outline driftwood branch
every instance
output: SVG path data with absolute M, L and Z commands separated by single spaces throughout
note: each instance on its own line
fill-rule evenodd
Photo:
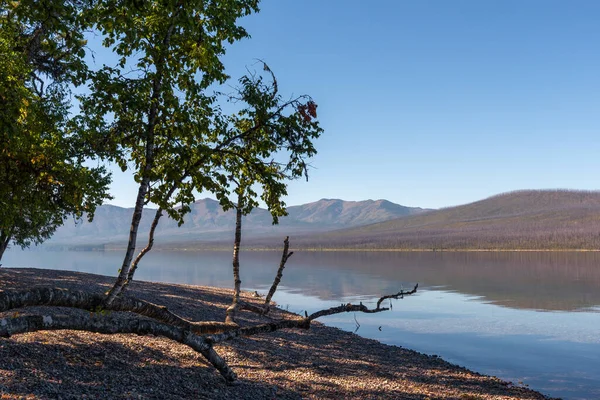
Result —
M 132 320 L 117 319 L 107 316 L 95 316 L 37 315 L 33 316 L 11 317 L 0 319 L 0 337 L 9 337 L 14 334 L 44 330 L 80 330 L 105 334 L 132 333 L 140 335 L 146 335 L 150 334 L 165 337 L 186 345 L 203 355 L 221 374 L 227 382 L 234 382 L 237 378 L 236 374 L 214 350 L 211 343 L 205 338 L 194 334 L 185 329 L 149 320 L 138 319 Z
M 353 312 L 376 313 L 390 310 L 385 307 L 380 307 L 382 301 L 390 298 L 399 299 L 417 292 L 418 286 L 417 283 L 411 291 L 401 291 L 396 294 L 383 296 L 378 300 L 376 308 L 370 309 L 361 303 L 357 305 L 349 303 L 315 312 L 302 318 L 288 319 L 276 321 L 269 323 L 234 329 L 222 333 L 205 335 L 205 338 L 211 343 L 217 343 L 243 336 L 250 336 L 258 334 L 273 332 L 282 329 L 292 328 L 309 329 L 312 321 L 320 317 L 348 312 Z
M 376 308 L 379 309 L 382 302 L 387 299 L 401 299 L 406 295 L 410 295 L 416 293 L 418 286 L 418 282 L 411 291 L 406 292 L 401 290 L 401 291 L 395 294 L 382 296 L 378 301 L 377 304 Z
M 273 332 L 281 329 L 292 328 L 309 329 L 310 325 L 310 321 L 304 317 L 300 319 L 289 319 L 276 321 L 274 322 L 256 325 L 240 328 L 217 334 L 204 335 L 209 343 L 218 343 L 240 337 L 246 337 L 260 334 Z
M 45 306 L 54 306 L 76 308 L 94 312 L 102 310 L 130 312 L 148 317 L 173 326 L 188 330 L 196 334 L 204 334 L 217 333 L 237 328 L 237 325 L 214 321 L 191 322 L 169 311 L 166 307 L 157 305 L 146 301 L 126 296 L 119 296 L 114 302 L 109 305 L 104 304 L 104 296 L 81 291 L 70 291 L 65 289 L 49 288 L 33 288 L 25 291 L 6 291 L 0 292 L 0 312 L 22 307 Z
M 62 329 L 79 330 L 108 334 L 123 333 L 135 333 L 141 335 L 151 334 L 168 338 L 189 346 L 201 354 L 219 371 L 226 381 L 231 383 L 237 379 L 236 375 L 222 358 L 212 348 L 213 344 L 237 338 L 272 332 L 282 329 L 309 329 L 312 321 L 320 317 L 347 312 L 356 312 L 375 313 L 389 310 L 380 305 L 386 299 L 396 299 L 416 293 L 418 284 L 411 290 L 383 296 L 378 300 L 376 308 L 370 309 L 361 303 L 357 305 L 349 303 L 316 312 L 309 315 L 305 314 L 304 318 L 285 319 L 241 328 L 234 324 L 209 321 L 201 322 L 190 322 L 172 313 L 165 307 L 130 297 L 120 296 L 108 306 L 104 303 L 104 296 L 85 292 L 51 288 L 36 288 L 24 291 L 0 291 L 0 312 L 23 307 L 40 306 L 55 306 L 76 308 L 91 311 L 90 315 L 84 314 L 77 316 L 58 316 L 54 315 L 13 317 L 0 318 L 0 337 L 8 337 L 14 334 L 44 330 L 58 330 Z M 152 318 L 157 321 L 139 319 L 123 320 L 93 312 L 101 309 L 113 311 L 127 311 Z M 263 309 L 260 305 L 255 307 Z
M 397 299 L 416 293 L 418 288 L 418 282 L 411 291 L 401 291 L 396 294 L 382 296 L 377 302 L 376 308 L 370 309 L 361 302 L 358 305 L 349 303 L 316 312 L 307 317 L 308 320 L 313 320 L 325 316 L 337 314 L 345 312 L 352 312 L 375 313 L 390 310 L 386 307 L 380 307 L 383 300 L 392 298 Z

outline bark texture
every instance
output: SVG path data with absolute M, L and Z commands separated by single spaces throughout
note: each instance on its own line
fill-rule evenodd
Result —
M 152 249 L 154 242 L 154 236 L 156 228 L 162 215 L 162 208 L 159 207 L 155 214 L 149 233 L 148 243 L 140 252 L 132 263 L 125 282 L 121 290 L 122 294 L 126 289 L 129 284 L 133 279 L 135 273 L 142 258 Z
M 104 334 L 133 333 L 140 335 L 150 335 L 163 336 L 188 346 L 200 353 L 219 371 L 226 381 L 233 382 L 238 378 L 235 373 L 227 364 L 214 350 L 209 342 L 204 338 L 181 328 L 148 320 L 124 320 L 112 318 L 108 316 L 75 316 L 53 315 L 35 315 L 0 319 L 0 337 L 9 337 L 14 334 L 44 330 L 82 330 Z
M 104 296 L 81 291 L 70 291 L 65 289 L 49 288 L 34 288 L 23 291 L 6 291 L 0 292 L 0 312 L 8 311 L 16 308 L 40 306 L 52 306 L 76 308 L 92 312 L 96 312 L 101 310 L 131 312 L 137 314 L 199 334 L 206 334 L 222 332 L 228 330 L 236 329 L 238 326 L 217 321 L 205 321 L 197 322 L 189 321 L 169 311 L 166 307 L 157 305 L 143 300 L 125 296 L 121 296 L 109 305 L 103 304 Z
M 120 293 L 126 282 L 136 246 L 138 228 L 142 216 L 145 199 L 148 190 L 149 182 L 149 177 L 144 177 L 140 184 L 131 223 L 127 249 L 117 278 L 113 286 L 109 291 L 105 300 L 106 307 L 110 305 Z M 147 161 L 146 166 L 150 166 Z

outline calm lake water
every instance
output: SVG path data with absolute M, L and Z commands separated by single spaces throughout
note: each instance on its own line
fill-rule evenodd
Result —
M 342 303 L 360 301 L 371 306 L 380 295 L 410 288 L 418 281 L 420 289 L 416 295 L 394 302 L 392 311 L 375 314 L 346 314 L 322 318 L 323 323 L 352 331 L 360 324 L 357 334 L 387 343 L 441 356 L 447 360 L 484 374 L 493 375 L 533 388 L 545 394 L 570 399 L 600 399 L 600 253 L 473 252 L 467 253 L 435 252 L 413 253 L 376 252 L 297 252 L 290 258 L 276 300 L 279 305 L 294 312 L 313 311 Z M 231 254 L 227 252 L 157 252 L 149 253 L 140 266 L 136 277 L 141 280 L 232 287 Z M 124 255 L 120 252 L 54 252 L 9 250 L 2 261 L 5 267 L 29 267 L 63 269 L 115 276 Z M 241 252 L 242 287 L 247 290 L 268 291 L 279 262 L 280 252 Z

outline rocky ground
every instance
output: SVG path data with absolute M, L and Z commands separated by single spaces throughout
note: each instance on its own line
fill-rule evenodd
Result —
M 478 374 L 440 359 L 395 346 L 389 346 L 315 322 L 310 330 L 289 330 L 230 341 L 215 348 L 238 374 L 239 382 L 229 386 L 203 357 L 184 345 L 160 337 L 117 334 L 107 335 L 73 331 L 48 331 L 17 335 L 10 338 L 0 338 L 0 399 L 74 399 L 87 398 L 116 399 L 429 399 L 547 399 L 541 394 L 491 377 Z M 224 320 L 226 307 L 231 301 L 231 291 L 217 288 L 142 282 L 134 282 L 128 294 L 166 306 L 172 311 L 191 320 Z M 37 285 L 103 292 L 110 286 L 114 278 L 66 271 L 0 268 L 0 290 L 23 289 Z M 23 314 L 49 313 L 60 314 L 83 312 L 78 310 L 39 307 L 0 313 L 0 318 L 10 318 L 16 312 Z M 245 325 L 265 321 L 264 317 L 243 311 L 241 323 Z M 249 294 L 243 294 L 247 301 L 257 301 Z M 138 318 L 124 313 L 121 318 Z

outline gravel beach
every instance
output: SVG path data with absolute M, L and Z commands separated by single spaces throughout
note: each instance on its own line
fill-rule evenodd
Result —
M 314 322 L 310 330 L 284 330 L 273 333 L 233 340 L 215 347 L 239 376 L 239 381 L 234 385 L 227 385 L 218 372 L 191 348 L 161 337 L 119 334 L 107 335 L 76 331 L 47 331 L 16 335 L 10 338 L 0 338 L 0 399 L 307 399 L 460 399 L 464 400 L 491 399 L 548 399 L 544 395 L 449 363 L 437 357 L 428 356 L 408 349 L 384 344 Z M 172 311 L 190 320 L 211 320 L 224 321 L 226 308 L 231 300 L 232 290 L 219 288 L 143 282 L 133 282 L 128 294 L 168 307 Z M 115 278 L 67 271 L 0 268 L 0 290 L 45 286 L 102 292 L 109 288 Z M 20 315 L 47 313 L 52 314 L 85 313 L 74 309 L 37 307 L 17 310 Z M 239 317 L 241 325 L 262 322 L 269 319 L 243 311 Z M 114 313 L 120 318 L 138 318 L 126 313 Z M 16 310 L 0 314 L 0 319 L 13 316 Z M 243 293 L 244 300 L 257 301 L 248 293 Z M 285 317 L 286 313 L 279 310 L 273 316 Z

